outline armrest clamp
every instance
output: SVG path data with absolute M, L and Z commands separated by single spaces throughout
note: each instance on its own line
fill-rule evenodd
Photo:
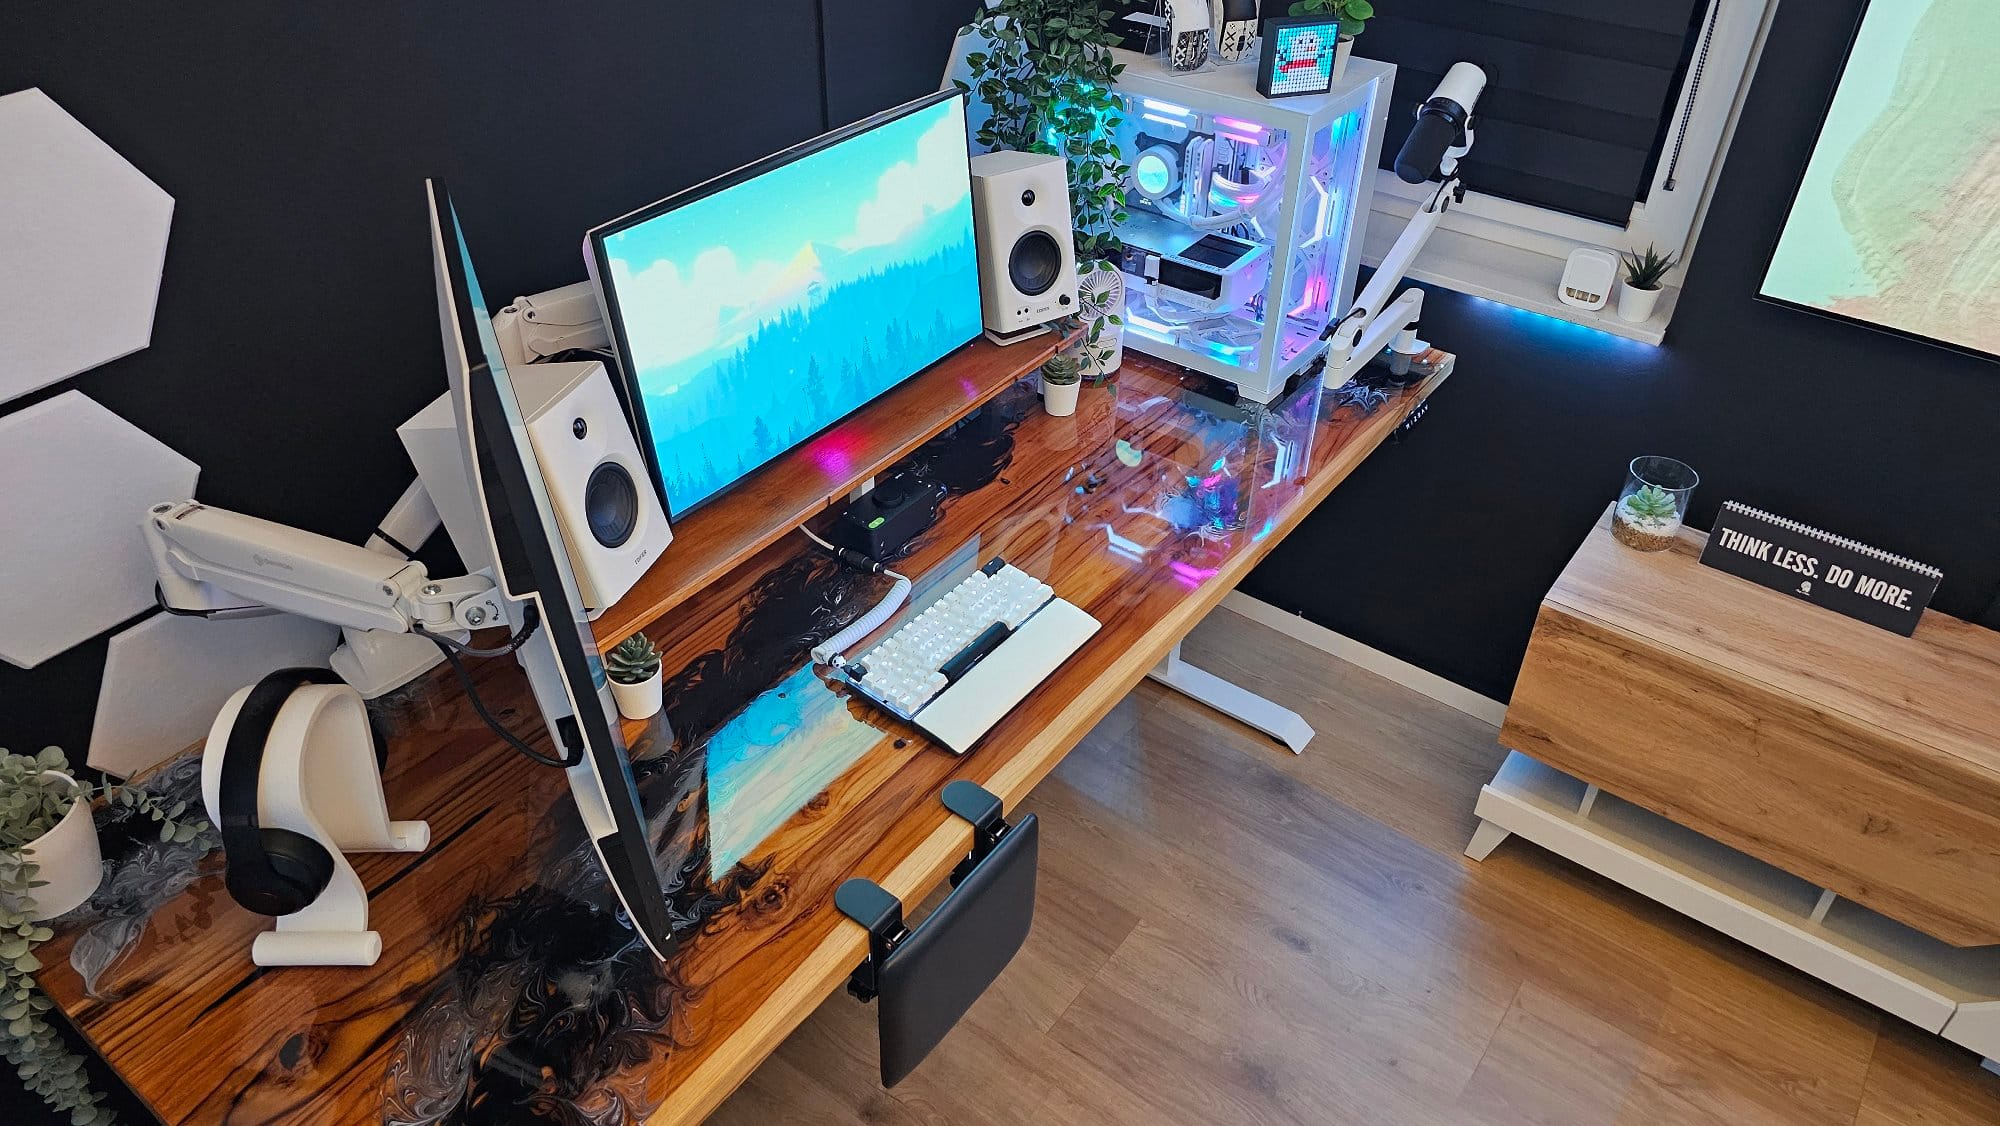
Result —
M 947 784 L 941 794 L 941 800 L 949 811 L 972 824 L 974 832 L 971 852 L 954 869 L 949 879 L 955 889 L 969 873 L 989 856 L 1012 827 L 1004 818 L 1001 799 L 974 782 L 960 779 Z
M 879 995 L 879 967 L 911 933 L 905 924 L 902 901 L 874 882 L 860 877 L 847 880 L 835 891 L 835 906 L 843 914 L 867 928 L 870 938 L 870 959 L 854 971 L 848 983 L 847 992 L 865 1004 Z M 1001 799 L 967 779 L 950 782 L 941 793 L 942 804 L 952 813 L 971 823 L 974 830 L 972 850 L 954 869 L 949 880 L 955 889 L 991 853 L 1012 827 L 1004 820 Z

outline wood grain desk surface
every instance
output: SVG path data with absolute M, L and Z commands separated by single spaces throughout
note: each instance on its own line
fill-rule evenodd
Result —
M 117 941 L 107 922 L 68 926 L 43 949 L 43 987 L 163 1120 L 181 1122 L 552 1121 L 685 1123 L 702 1119 L 865 958 L 866 932 L 834 911 L 831 892 L 846 878 L 865 875 L 913 903 L 937 885 L 969 846 L 970 832 L 937 802 L 945 781 L 972 778 L 1014 805 L 1191 627 L 1448 376 L 1451 361 L 1368 416 L 1309 392 L 1259 423 L 1189 393 L 1174 370 L 1130 353 L 1115 388 L 1085 388 L 1075 417 L 1047 417 L 1026 383 L 1000 395 L 976 422 L 927 444 L 912 457 L 953 490 L 940 520 L 896 566 L 923 584 L 1001 554 L 1101 619 L 1103 630 L 961 759 L 857 701 L 806 662 L 805 650 L 871 605 L 883 581 L 840 568 L 794 535 L 764 548 L 647 629 L 665 650 L 672 738 L 658 721 L 624 725 L 669 900 L 684 925 L 682 949 L 662 965 L 619 922 L 558 774 L 511 755 L 480 725 L 448 677 L 433 672 L 398 704 L 387 786 L 393 816 L 429 820 L 433 845 L 421 856 L 356 855 L 385 951 L 375 967 L 254 969 L 249 941 L 270 924 L 229 901 L 212 854 L 191 884 L 173 884 L 130 923 L 139 936 L 86 986 L 69 958 L 79 942 Z M 524 679 L 510 661 L 485 661 L 476 675 L 504 721 L 534 730 Z
M 1503 743 L 1950 942 L 1968 946 L 2000 942 L 2000 634 L 1933 611 L 1907 639 L 1699 564 L 1706 536 L 1686 528 L 1670 550 L 1647 554 L 1622 547 L 1610 535 L 1608 510 L 1589 533 L 1544 602 L 1502 734 Z

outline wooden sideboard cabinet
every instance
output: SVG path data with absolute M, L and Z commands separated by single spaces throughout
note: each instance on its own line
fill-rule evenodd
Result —
M 1615 543 L 1606 511 L 1544 600 L 1500 736 L 1512 755 L 1478 802 L 1482 824 L 1468 853 L 1481 859 L 1510 834 L 1523 835 L 1990 1057 L 2000 1057 L 2000 634 L 1932 611 L 1911 638 L 1901 637 L 1700 565 L 1705 536 L 1687 529 L 1667 552 L 1641 553 Z

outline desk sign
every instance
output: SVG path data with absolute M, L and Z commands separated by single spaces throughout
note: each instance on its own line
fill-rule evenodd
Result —
M 1910 636 L 1942 578 L 1940 570 L 1732 501 L 1720 512 L 1701 557 L 1701 563 L 1905 636 Z

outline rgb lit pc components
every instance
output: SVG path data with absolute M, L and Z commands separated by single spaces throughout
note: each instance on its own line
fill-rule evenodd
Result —
M 1148 200 L 1157 201 L 1170 197 L 1180 186 L 1181 151 L 1177 147 L 1157 143 L 1144 149 L 1133 159 L 1131 167 L 1132 187 Z

